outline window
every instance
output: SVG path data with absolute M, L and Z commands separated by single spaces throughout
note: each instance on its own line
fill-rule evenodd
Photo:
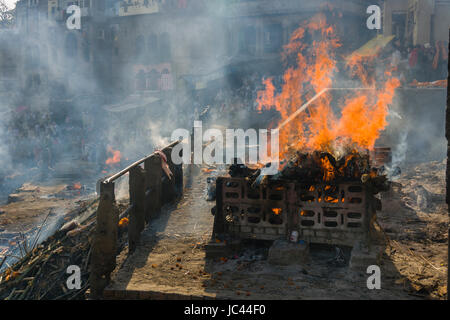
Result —
M 158 90 L 159 88 L 158 83 L 160 79 L 161 75 L 160 74 L 157 70 L 153 69 L 151 71 L 146 74 L 147 81 L 146 85 L 148 90 Z
M 277 52 L 281 49 L 283 41 L 283 30 L 281 25 L 279 24 L 273 24 L 264 27 L 264 51 L 268 53 L 272 53 Z
M 255 28 L 251 26 L 247 26 L 240 29 L 239 34 L 239 52 L 243 54 L 247 54 L 254 55 L 256 52 L 256 32 Z

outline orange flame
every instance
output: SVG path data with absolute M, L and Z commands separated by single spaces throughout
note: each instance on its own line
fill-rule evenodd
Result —
M 377 82 L 377 88 L 373 90 L 360 90 L 355 94 L 347 96 L 340 105 L 341 111 L 340 118 L 331 109 L 332 94 L 327 91 L 310 104 L 307 110 L 282 127 L 279 132 L 280 158 L 286 158 L 291 152 L 301 149 L 311 151 L 316 150 L 329 152 L 334 154 L 338 148 L 351 146 L 356 149 L 373 150 L 375 143 L 381 132 L 387 125 L 388 106 L 392 103 L 396 88 L 400 85 L 400 81 L 385 71 L 385 81 Z M 283 58 L 288 67 L 284 74 L 281 92 L 277 94 L 271 78 L 264 80 L 265 90 L 258 92 L 257 104 L 259 111 L 275 107 L 281 114 L 280 124 L 287 120 L 290 115 L 322 90 L 333 87 L 333 77 L 337 71 L 336 52 L 341 45 L 335 31 L 335 27 L 328 25 L 325 14 L 318 14 L 292 33 L 289 43 L 284 47 Z M 363 85 L 372 87 L 375 83 L 371 69 L 366 67 L 368 58 L 363 58 L 356 56 L 346 64 L 351 74 L 360 80 Z M 329 163 L 325 159 L 324 168 L 328 168 Z M 315 39 L 308 44 L 308 38 Z M 328 175 L 324 179 L 332 179 Z
M 281 214 L 282 210 L 281 208 L 272 208 L 272 212 L 277 215 Z
M 78 190 L 80 190 L 82 187 L 81 183 L 78 182 L 73 185 L 73 189 Z
M 325 198 L 325 202 L 334 203 L 338 203 L 339 201 L 338 199 L 331 196 L 326 196 Z
M 335 169 L 332 165 L 327 157 L 326 157 L 319 159 L 321 160 L 321 164 L 324 171 L 323 178 L 324 181 L 331 181 L 334 179 L 335 175 Z M 326 187 L 325 190 L 327 190 Z
M 127 226 L 128 226 L 129 222 L 129 219 L 126 217 L 125 217 L 121 219 L 118 224 L 119 228 L 123 228 Z
M 261 111 L 266 109 L 265 106 L 271 106 L 275 105 L 274 96 L 275 91 L 275 87 L 272 82 L 272 78 L 268 78 L 263 81 L 266 90 L 258 91 L 257 96 L 257 101 L 258 105 L 257 110 Z
M 110 165 L 111 166 L 120 162 L 121 160 L 121 152 L 117 150 L 112 149 L 112 147 L 108 146 L 107 150 L 112 156 L 105 161 L 106 165 Z

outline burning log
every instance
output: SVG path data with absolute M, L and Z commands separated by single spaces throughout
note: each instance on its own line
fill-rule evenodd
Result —
M 352 151 L 345 155 L 337 159 L 330 153 L 319 151 L 308 153 L 296 152 L 294 156 L 288 161 L 281 164 L 282 168 L 276 175 L 268 176 L 261 173 L 262 169 L 252 169 L 242 164 L 232 164 L 229 169 L 229 173 L 231 177 L 241 177 L 246 178 L 254 189 L 262 185 L 267 185 L 269 181 L 280 180 L 293 181 L 302 183 L 321 184 L 319 183 L 337 184 L 343 182 L 357 181 L 362 182 L 370 187 L 374 194 L 383 191 L 389 190 L 389 182 L 384 171 L 375 167 L 371 167 L 369 154 Z

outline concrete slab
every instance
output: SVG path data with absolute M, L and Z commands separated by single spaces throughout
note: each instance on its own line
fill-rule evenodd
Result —
M 270 248 L 268 256 L 268 263 L 276 265 L 283 265 L 300 264 L 305 263 L 309 261 L 309 245 L 306 243 L 300 244 L 296 243 L 292 243 L 284 240 L 276 240 Z

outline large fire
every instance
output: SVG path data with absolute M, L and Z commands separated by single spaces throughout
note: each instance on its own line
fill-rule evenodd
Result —
M 368 61 L 376 57 L 360 57 L 356 56 L 346 62 L 345 67 L 349 74 L 357 78 L 364 88 L 360 90 L 354 90 L 339 103 L 340 117 L 331 108 L 332 93 L 338 86 L 335 77 L 338 71 L 337 50 L 341 45 L 334 28 L 327 24 L 326 14 L 318 14 L 291 34 L 290 43 L 284 47 L 283 59 L 288 68 L 284 74 L 281 90 L 278 94 L 271 78 L 264 80 L 265 90 L 259 92 L 257 101 L 259 110 L 275 108 L 281 113 L 279 137 L 280 137 L 280 159 L 287 158 L 292 152 L 299 150 L 328 152 L 334 155 L 347 154 L 353 150 L 373 150 L 376 140 L 387 125 L 388 106 L 392 102 L 396 88 L 400 85 L 399 80 L 392 76 L 390 70 L 385 70 L 383 79 L 375 81 L 374 73 L 367 69 Z M 292 114 L 314 97 L 314 101 L 308 105 L 304 112 L 292 119 Z M 333 178 L 326 175 L 325 180 Z M 327 167 L 327 163 L 322 164 Z

